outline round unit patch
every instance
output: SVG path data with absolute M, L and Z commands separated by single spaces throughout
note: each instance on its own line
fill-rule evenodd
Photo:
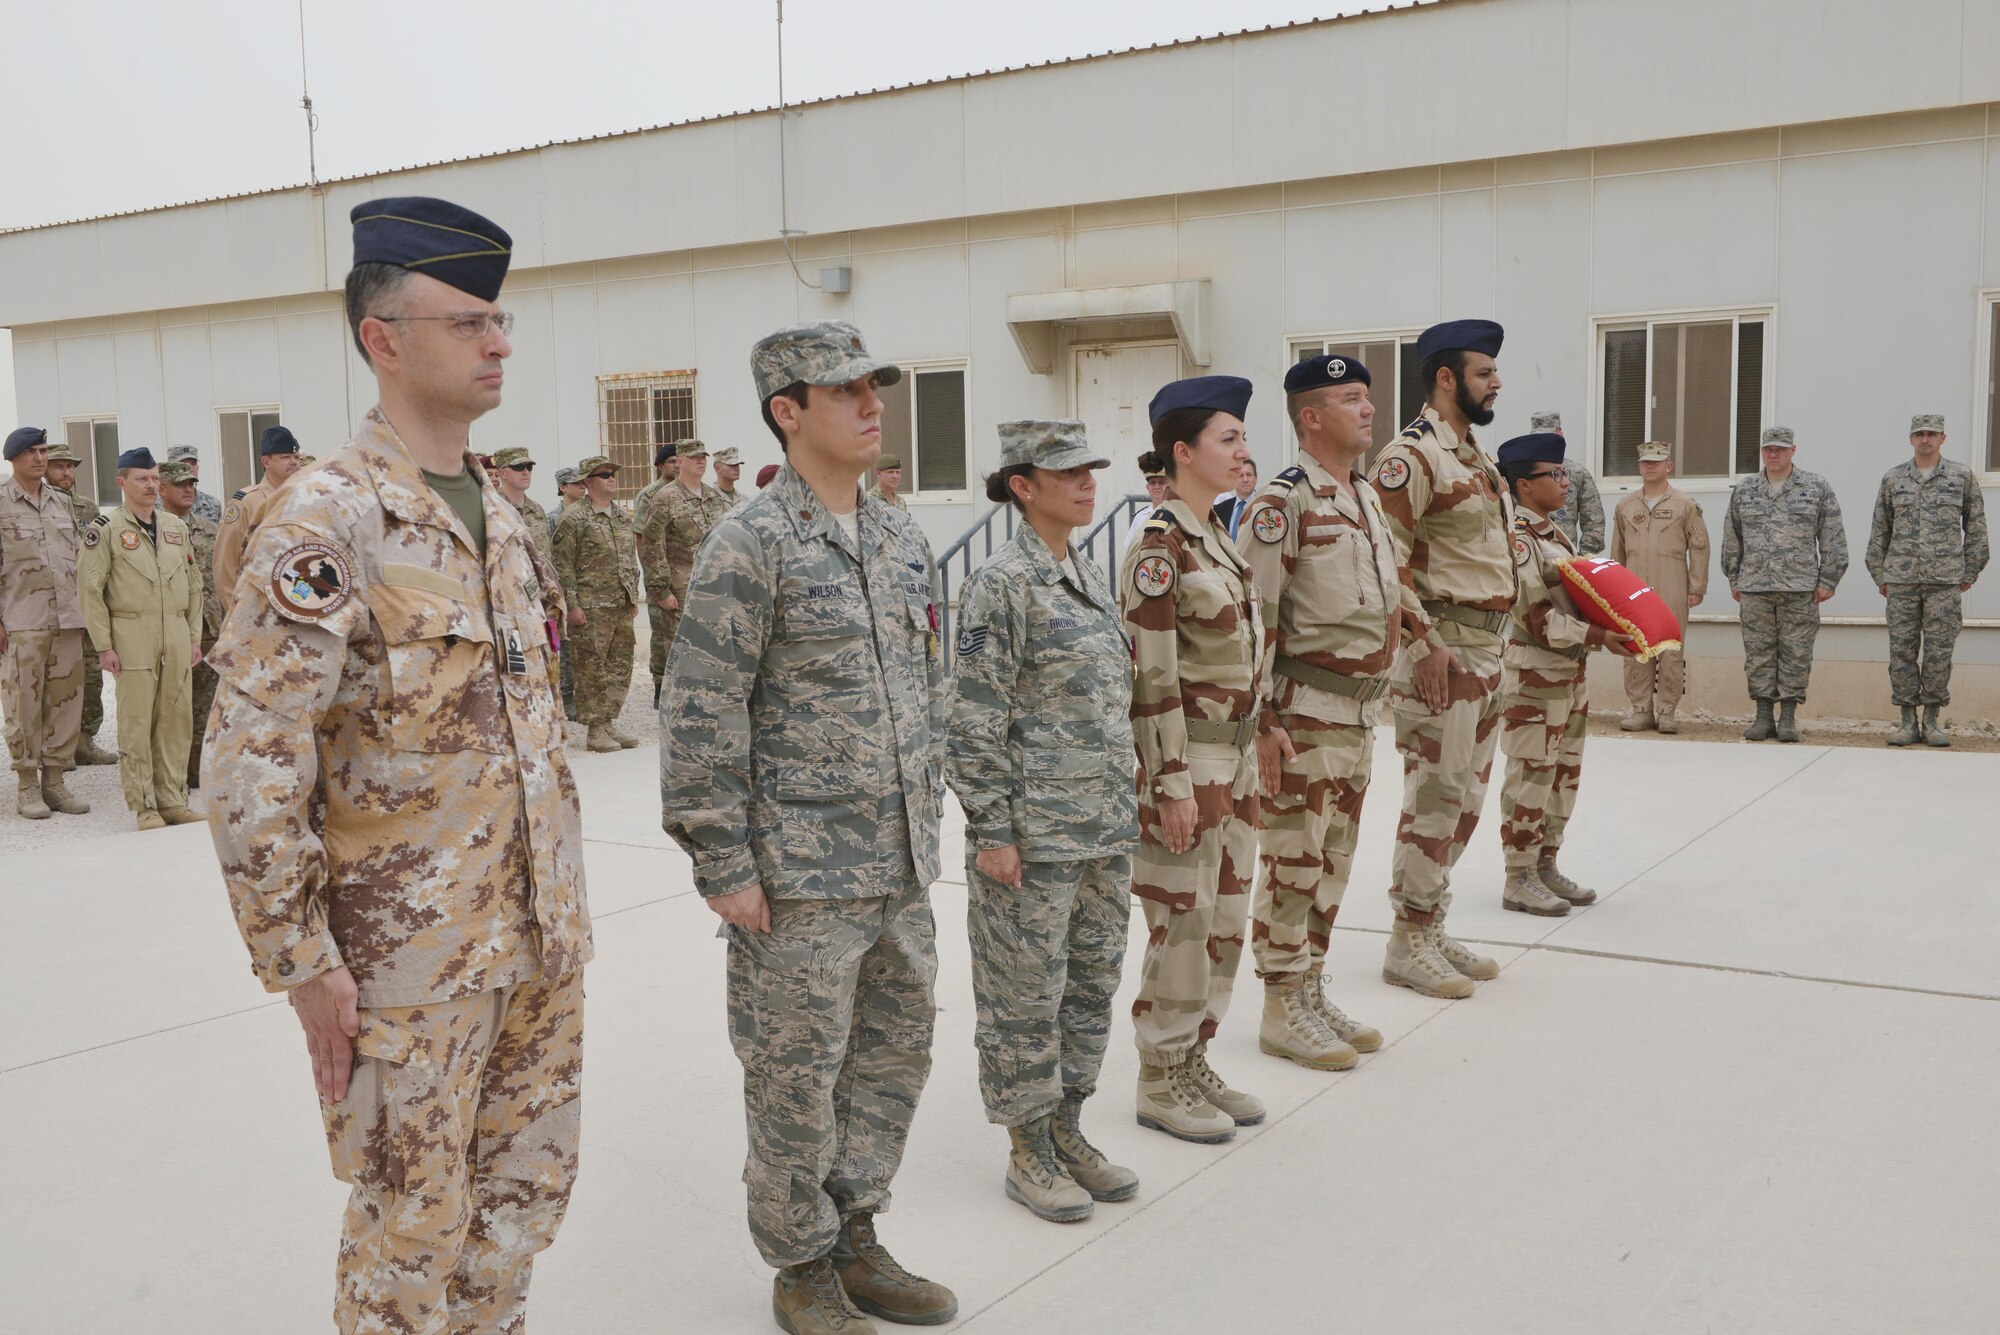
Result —
M 125 530 L 119 534 L 121 545 L 128 550 L 136 550 L 140 544 L 139 534 L 130 530 Z
M 1288 520 L 1283 507 L 1273 505 L 1261 509 L 1252 517 L 1252 530 L 1257 539 L 1266 543 L 1278 543 L 1285 537 L 1288 527 Z
M 1375 482 L 1383 489 L 1393 491 L 1402 489 L 1410 481 L 1411 471 L 1409 463 L 1400 457 L 1391 457 L 1383 460 L 1378 469 Z
M 234 524 L 241 521 L 242 515 L 242 509 L 239 503 L 233 500 L 224 507 L 223 522 L 227 524 Z
M 1512 543 L 1516 560 L 1520 563 L 1525 563 L 1530 558 L 1530 545 L 1526 536 L 1518 533 L 1513 536 Z
M 103 534 L 102 529 L 96 526 L 87 526 L 83 531 L 80 538 L 83 546 L 90 548 L 96 547 L 101 541 Z
M 288 549 L 275 562 L 267 587 L 273 605 L 279 613 L 296 620 L 315 621 L 332 615 L 347 603 L 352 593 L 351 567 L 346 553 L 325 542 L 306 542 Z
M 1166 557 L 1158 554 L 1145 557 L 1135 566 L 1133 573 L 1133 584 L 1143 596 L 1152 597 L 1164 595 L 1174 586 L 1175 572 L 1172 562 Z

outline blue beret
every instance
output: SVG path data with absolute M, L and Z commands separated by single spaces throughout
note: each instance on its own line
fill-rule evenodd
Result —
M 474 212 L 444 200 L 424 197 L 395 197 L 369 201 L 354 208 L 349 216 L 353 226 L 354 264 L 381 263 L 428 275 L 482 300 L 496 301 L 511 259 L 511 238 L 504 230 Z
M 1242 420 L 1254 388 L 1249 380 L 1234 376 L 1203 376 L 1171 382 L 1159 390 L 1149 404 L 1149 421 L 1156 424 L 1166 413 L 1180 409 L 1207 409 L 1227 413 Z
M 1501 445 L 1495 459 L 1503 467 L 1514 464 L 1561 463 L 1565 457 L 1566 440 L 1563 435 L 1551 432 L 1537 432 L 1511 438 Z
M 1445 322 L 1431 326 L 1420 334 L 1417 341 L 1417 351 L 1420 360 L 1426 360 L 1436 353 L 1449 350 L 1468 350 L 1497 358 L 1505 335 L 1502 326 L 1491 320 L 1467 319 Z
M 1372 385 L 1372 377 L 1367 367 L 1357 359 L 1332 355 L 1316 355 L 1299 362 L 1287 372 L 1284 382 L 1284 391 L 1288 396 L 1327 386 L 1350 383 Z
M 659 445 L 653 456 L 653 466 L 657 467 L 672 458 L 676 457 L 676 446 L 673 442 Z
M 25 426 L 16 429 L 7 436 L 4 447 L 4 460 L 10 461 L 30 449 L 46 445 L 47 441 L 46 429 Z
M 138 447 L 122 452 L 118 457 L 115 465 L 117 469 L 151 469 L 157 466 L 154 456 L 147 447 Z
M 300 447 L 293 433 L 287 428 L 281 425 L 275 425 L 265 429 L 260 435 L 258 451 L 260 457 L 279 454 L 299 454 Z

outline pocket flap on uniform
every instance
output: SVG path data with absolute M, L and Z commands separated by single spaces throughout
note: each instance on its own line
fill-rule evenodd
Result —
M 1023 777 L 1030 780 L 1049 779 L 1077 779 L 1104 776 L 1104 763 L 1102 754 L 1095 749 L 1079 748 L 1067 750 L 1029 750 L 1023 752 Z
M 383 565 L 381 582 L 392 587 L 425 590 L 456 599 L 462 596 L 464 589 L 448 576 L 431 568 L 404 563 L 389 562 Z
M 487 619 L 459 597 L 429 588 L 415 588 L 384 582 L 370 587 L 367 596 L 368 605 L 380 626 L 383 639 L 387 644 L 404 644 L 422 640 L 452 637 L 463 640 L 491 643 L 493 636 Z M 401 567 L 406 573 L 419 568 Z M 426 576 L 437 573 L 425 570 Z
M 359 1016 L 359 1031 L 354 1041 L 356 1054 L 389 1062 L 396 1065 L 426 1066 L 430 1063 L 431 1049 L 428 1037 L 414 1032 L 382 1016 L 363 1009 Z

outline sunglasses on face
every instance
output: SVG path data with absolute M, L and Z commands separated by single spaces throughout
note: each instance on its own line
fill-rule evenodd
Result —
M 589 475 L 591 479 L 598 480 L 611 480 L 616 478 L 616 472 L 598 472 Z

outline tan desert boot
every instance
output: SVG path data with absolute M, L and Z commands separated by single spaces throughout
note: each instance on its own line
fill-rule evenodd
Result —
M 1443 999 L 1460 999 L 1470 997 L 1474 990 L 1473 982 L 1456 971 L 1437 950 L 1430 937 L 1426 925 L 1399 918 L 1393 922 L 1382 971 L 1383 981 L 1410 988 L 1426 996 Z

